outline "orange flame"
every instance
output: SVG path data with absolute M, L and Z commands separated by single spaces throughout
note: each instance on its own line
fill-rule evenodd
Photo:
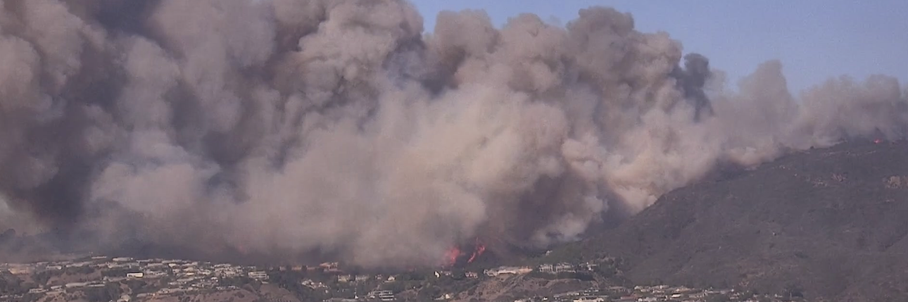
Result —
M 477 240 L 476 249 L 472 254 L 467 263 L 472 263 L 475 259 L 481 255 L 482 255 L 486 248 L 485 247 L 482 243 Z
M 458 264 L 458 259 L 463 259 L 460 257 L 466 255 L 458 246 L 453 246 L 445 252 L 444 256 L 444 260 L 443 267 L 452 267 Z M 474 262 L 477 258 L 483 254 L 486 248 L 477 237 L 474 249 L 470 255 L 466 263 L 470 263 Z
M 446 267 L 450 267 L 455 265 L 458 257 L 462 254 L 461 253 L 460 249 L 455 246 L 448 250 L 445 254 L 445 262 L 444 266 Z

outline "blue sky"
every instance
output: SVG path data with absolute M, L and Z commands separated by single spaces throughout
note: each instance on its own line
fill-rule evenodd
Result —
M 711 67 L 726 71 L 730 84 L 735 84 L 739 78 L 750 73 L 762 62 L 773 59 L 782 60 L 790 90 L 794 93 L 835 76 L 846 75 L 861 79 L 873 74 L 884 74 L 898 77 L 904 86 L 908 79 L 908 0 L 812 0 L 712 1 L 574 0 L 463 0 L 451 1 L 429 0 L 411 0 L 423 15 L 426 31 L 432 31 L 437 13 L 444 10 L 482 9 L 486 11 L 497 25 L 505 24 L 508 18 L 524 12 L 534 13 L 546 20 L 557 20 L 562 24 L 576 18 L 578 9 L 593 6 L 608 6 L 633 15 L 637 29 L 644 32 L 664 31 L 683 44 L 685 52 L 699 52 L 710 58 Z

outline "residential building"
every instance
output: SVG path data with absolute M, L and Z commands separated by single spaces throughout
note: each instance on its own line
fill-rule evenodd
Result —
M 131 278 L 135 279 L 139 278 L 143 278 L 145 274 L 142 272 L 136 272 L 132 273 L 127 273 L 126 276 L 127 278 Z
M 557 273 L 570 273 L 575 272 L 575 266 L 569 263 L 559 263 L 555 265 L 554 266 L 554 272 Z

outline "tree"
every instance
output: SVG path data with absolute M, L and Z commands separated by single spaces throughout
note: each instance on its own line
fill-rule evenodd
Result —
M 115 300 L 117 296 L 111 296 L 111 292 L 110 292 L 105 288 L 91 288 L 84 290 L 85 296 L 88 301 L 108 301 Z
M 42 271 L 33 275 L 32 279 L 38 284 L 41 285 L 46 285 L 49 280 L 53 275 L 54 274 L 50 271 Z
M 0 276 L 0 294 L 22 294 L 28 290 L 21 286 L 21 280 L 13 276 L 11 277 L 4 276 Z
M 725 295 L 713 295 L 708 297 L 707 296 L 706 302 L 727 302 L 731 301 L 729 297 Z
M 389 282 L 391 283 L 386 283 L 382 285 L 381 284 L 381 288 L 385 290 L 389 290 L 396 294 L 397 293 L 401 292 L 404 290 L 404 286 L 403 282 Z
M 433 300 L 439 296 L 441 295 L 441 290 L 439 288 L 432 286 L 428 286 L 419 290 L 417 294 L 417 300 L 422 301 L 428 301 Z
M 785 286 L 784 292 L 786 296 L 791 299 L 792 298 L 803 298 L 803 294 L 802 292 L 803 290 L 799 284 L 791 283 L 789 283 L 789 284 Z
M 110 297 L 114 300 L 122 295 L 122 291 L 119 285 L 120 284 L 113 283 L 109 283 L 105 285 L 104 289 Z

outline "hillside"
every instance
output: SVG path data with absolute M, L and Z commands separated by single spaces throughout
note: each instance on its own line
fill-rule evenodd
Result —
M 511 259 L 513 263 L 532 264 L 587 260 L 606 257 L 620 257 L 621 276 L 612 280 L 596 280 L 603 284 L 655 285 L 659 284 L 684 285 L 699 288 L 736 288 L 768 293 L 800 293 L 810 300 L 855 301 L 896 301 L 908 295 L 908 216 L 908 141 L 892 143 L 852 142 L 829 148 L 798 152 L 749 170 L 726 169 L 699 183 L 673 191 L 663 196 L 651 207 L 612 228 L 556 250 L 545 258 Z M 546 280 L 528 277 L 462 282 L 471 289 L 461 292 L 457 298 L 482 300 L 596 287 L 576 280 Z M 0 255 L 30 255 L 51 249 L 35 236 L 17 236 L 14 231 L 0 233 Z M 491 251 L 463 268 L 481 272 L 482 268 L 510 262 Z
M 735 287 L 773 292 L 802 292 L 807 298 L 858 301 L 883 301 L 908 295 L 908 218 L 908 142 L 892 143 L 852 142 L 825 149 L 810 150 L 789 155 L 751 170 L 718 180 L 705 182 L 673 191 L 660 198 L 656 204 L 613 229 L 556 252 L 555 254 L 578 253 L 585 258 L 616 256 L 625 258 L 628 264 L 625 275 L 636 283 L 663 282 L 698 286 Z

